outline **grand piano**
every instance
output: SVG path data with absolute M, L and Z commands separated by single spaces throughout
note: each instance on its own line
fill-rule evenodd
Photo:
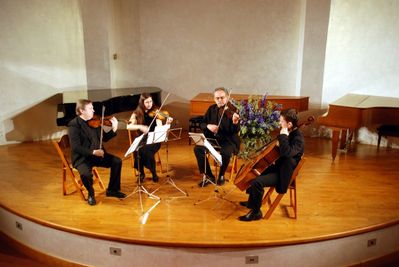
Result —
M 308 110 L 309 97 L 305 96 L 274 96 L 270 95 L 266 97 L 268 101 L 272 101 L 281 105 L 282 103 L 283 109 L 291 108 L 295 108 L 299 112 Z M 210 105 L 214 104 L 213 93 L 200 93 L 194 97 L 191 101 L 190 110 L 190 115 L 195 116 L 204 115 Z M 231 94 L 231 98 L 237 101 L 244 100 L 242 99 L 247 99 L 251 95 L 245 94 Z
M 104 116 L 109 116 L 119 112 L 132 111 L 137 107 L 141 93 L 150 93 L 155 104 L 159 106 L 161 102 L 161 89 L 157 87 L 136 87 L 134 88 L 101 89 L 87 91 L 89 99 L 93 101 L 93 106 L 96 113 L 101 115 L 102 106 L 105 106 Z M 56 122 L 57 126 L 66 126 L 76 115 L 75 110 L 76 106 L 76 102 L 65 102 L 57 105 L 57 117 Z
M 317 122 L 322 125 L 332 128 L 332 159 L 335 159 L 337 152 L 340 134 L 341 133 L 340 149 L 344 149 L 346 144 L 350 141 L 360 127 L 387 124 L 399 124 L 399 98 L 386 97 L 367 95 L 351 94 L 347 94 L 329 105 L 327 112 L 318 118 Z

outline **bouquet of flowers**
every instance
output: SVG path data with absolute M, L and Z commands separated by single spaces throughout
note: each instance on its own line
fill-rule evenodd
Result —
M 272 132 L 279 127 L 279 121 L 281 105 L 272 102 L 267 100 L 267 93 L 261 97 L 255 97 L 251 96 L 246 100 L 242 100 L 238 102 L 233 99 L 230 101 L 237 107 L 240 118 L 240 130 L 239 135 L 241 139 L 242 146 L 240 150 L 239 156 L 243 158 L 248 158 L 255 152 L 266 144 L 272 140 L 271 133 Z

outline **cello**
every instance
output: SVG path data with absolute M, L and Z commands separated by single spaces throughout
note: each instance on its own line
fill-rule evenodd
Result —
M 242 191 L 246 190 L 254 179 L 261 174 L 280 157 L 277 138 L 273 140 L 264 146 L 259 150 L 258 154 L 246 163 L 241 166 L 235 178 L 234 183 L 238 188 Z M 312 116 L 307 118 L 307 122 L 299 124 L 298 129 L 304 125 L 309 125 L 316 119 Z

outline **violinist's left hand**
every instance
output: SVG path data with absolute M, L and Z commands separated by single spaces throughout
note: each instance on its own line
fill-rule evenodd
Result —
M 115 133 L 117 130 L 118 124 L 118 120 L 114 117 L 113 116 L 110 120 L 110 121 L 112 125 L 112 129 Z
M 239 114 L 235 113 L 234 113 L 232 117 L 232 120 L 233 124 L 237 124 L 238 123 L 240 118 Z

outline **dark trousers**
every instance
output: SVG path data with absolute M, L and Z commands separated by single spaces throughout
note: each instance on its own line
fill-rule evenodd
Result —
M 210 167 L 208 159 L 205 156 L 206 148 L 203 146 L 195 146 L 194 149 L 194 153 L 196 157 L 199 170 L 201 174 L 205 173 L 210 177 L 214 177 L 214 176 Z M 221 148 L 220 155 L 221 153 L 222 159 L 222 165 L 220 168 L 219 177 L 224 175 L 230 162 L 231 157 L 235 150 L 235 145 L 232 144 L 228 142 L 220 144 Z M 206 167 L 206 172 L 205 170 Z
M 267 187 L 276 186 L 277 182 L 279 178 L 278 174 L 276 172 L 272 172 L 267 174 L 258 176 L 252 181 L 250 187 L 245 191 L 249 194 L 248 203 L 248 207 L 256 212 L 260 211 L 261 206 L 264 193 L 264 187 Z
M 155 144 L 145 145 L 138 150 L 138 151 L 134 153 L 135 160 L 134 164 L 134 168 L 135 168 L 140 171 L 141 174 L 145 173 L 144 172 L 144 167 L 145 167 L 150 170 L 153 176 L 156 176 L 156 168 L 155 155 L 159 150 L 162 144 L 158 143 L 153 143 Z M 140 156 L 140 158 L 137 157 Z
M 107 191 L 120 191 L 120 182 L 121 176 L 122 160 L 118 157 L 111 154 L 105 153 L 104 158 L 92 156 L 86 161 L 79 165 L 80 166 L 75 167 L 79 172 L 82 181 L 84 185 L 88 191 L 89 195 L 94 195 L 93 182 L 93 178 L 92 167 L 98 167 L 111 168 L 110 173 L 110 177 Z

